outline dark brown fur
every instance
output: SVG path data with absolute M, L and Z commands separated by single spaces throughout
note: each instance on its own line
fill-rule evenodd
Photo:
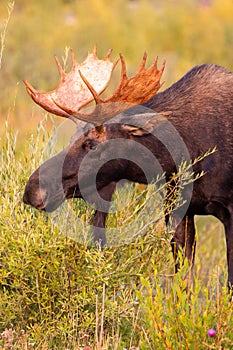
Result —
M 175 257 L 179 248 L 185 248 L 185 253 L 190 262 L 193 261 L 195 249 L 194 245 L 195 238 L 194 215 L 215 215 L 224 225 L 226 234 L 229 284 L 233 285 L 233 139 L 233 73 L 221 67 L 214 65 L 204 65 L 195 67 L 180 80 L 165 91 L 157 94 L 143 106 L 153 110 L 165 117 L 168 122 L 175 128 L 184 141 L 192 160 L 203 154 L 208 150 L 216 147 L 217 151 L 197 164 L 194 168 L 195 172 L 205 171 L 205 175 L 194 183 L 191 200 L 184 217 L 177 227 L 173 239 L 173 249 Z M 134 140 L 147 148 L 155 155 L 168 177 L 172 172 L 177 170 L 175 164 L 184 158 L 179 148 L 175 149 L 172 158 L 162 142 L 152 134 L 143 131 L 144 122 L 140 121 L 140 127 L 135 123 L 127 123 L 124 119 L 116 118 L 114 123 L 106 123 L 99 136 L 99 130 L 93 129 L 73 141 L 69 147 L 58 155 L 44 163 L 30 178 L 25 190 L 24 202 L 40 209 L 45 209 L 49 211 L 56 209 L 65 198 L 81 197 L 80 186 L 87 189 L 87 200 L 95 202 L 89 176 L 98 165 L 98 157 L 103 157 L 112 150 L 105 147 L 105 141 L 119 138 L 126 141 L 121 146 L 130 151 L 131 144 L 128 140 Z M 135 164 L 119 157 L 107 163 L 101 167 L 97 177 L 97 187 L 101 196 L 109 203 L 118 181 L 122 179 L 140 183 L 148 182 L 140 168 Z M 105 242 L 104 230 L 108 207 L 106 204 L 105 208 L 98 208 L 93 219 L 95 241 L 102 240 L 103 246 Z M 157 169 L 148 159 L 146 155 L 140 154 L 143 163 L 152 174 Z M 88 153 L 89 161 L 84 172 L 77 180 L 81 162 Z M 56 174 L 63 163 L 62 177 L 63 188 L 58 190 L 59 185 L 56 185 Z M 159 132 L 160 124 L 156 118 L 152 122 L 152 129 Z M 43 181 L 39 183 L 39 174 L 42 175 Z M 42 194 L 39 194 L 39 188 L 42 188 Z M 133 129 L 132 124 L 137 126 Z

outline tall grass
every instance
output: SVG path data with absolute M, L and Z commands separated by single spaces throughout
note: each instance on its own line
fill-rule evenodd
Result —
M 25 206 L 22 202 L 23 189 L 29 176 L 42 161 L 45 149 L 51 139 L 42 122 L 38 125 L 37 134 L 23 141 L 24 147 L 13 130 L 2 122 L 2 131 L 0 162 L 0 349 L 38 350 L 45 349 L 101 349 L 233 349 L 232 308 L 226 288 L 225 258 L 223 252 L 224 247 L 218 250 L 214 241 L 210 241 L 210 232 L 219 238 L 219 226 L 209 224 L 204 230 L 198 222 L 200 248 L 194 275 L 194 282 L 187 293 L 186 288 L 189 269 L 185 261 L 177 275 L 173 275 L 173 262 L 169 243 L 170 235 L 164 229 L 161 211 L 157 197 L 156 225 L 150 225 L 143 235 L 138 235 L 128 243 L 99 250 L 77 240 L 77 235 L 85 237 L 92 210 L 81 199 L 69 204 L 72 213 L 76 213 L 80 224 L 71 238 L 73 230 L 66 226 L 63 231 L 55 218 Z M 172 61 L 171 66 L 175 67 L 177 57 L 181 58 L 180 67 L 186 66 L 191 62 L 196 63 L 200 60 L 214 58 L 221 61 L 220 47 L 232 42 L 231 23 L 231 1 L 224 0 L 224 7 L 214 0 L 213 6 L 205 10 L 191 6 L 184 0 L 179 7 L 179 16 L 175 16 L 172 3 L 156 9 L 156 22 L 151 15 L 154 2 L 141 2 L 132 12 L 122 11 L 123 2 L 114 2 L 114 13 L 104 2 L 91 1 L 93 16 L 86 16 L 84 1 L 61 6 L 63 16 L 83 14 L 68 30 L 61 25 L 58 31 L 50 31 L 60 17 L 59 1 L 30 3 L 23 0 L 17 5 L 13 26 L 9 38 L 9 48 L 4 62 L 4 53 L 8 25 L 15 3 L 9 1 L 7 18 L 1 27 L 0 63 L 2 91 L 6 91 L 6 80 L 8 90 L 1 96 L 1 120 L 5 119 L 11 104 L 9 91 L 15 90 L 16 82 L 28 76 L 25 72 L 32 72 L 34 65 L 48 67 L 47 61 L 41 58 L 41 52 L 56 51 L 58 42 L 61 51 L 61 33 L 66 33 L 62 40 L 67 46 L 67 37 L 74 44 L 78 30 L 82 50 L 90 49 L 88 37 L 98 42 L 102 41 L 112 47 L 112 37 L 119 51 L 123 50 L 133 62 L 132 52 L 140 46 L 144 51 L 145 47 L 155 49 L 154 36 L 157 43 L 156 52 L 166 52 Z M 122 190 L 116 194 L 116 205 L 121 206 L 122 197 L 126 202 L 132 200 L 140 205 L 109 217 L 108 228 L 124 226 L 126 218 L 133 221 L 140 211 L 144 199 L 147 204 L 153 190 L 134 187 Z M 194 31 L 187 31 L 187 22 L 196 20 L 192 8 L 199 13 L 202 25 L 196 35 L 208 24 L 216 30 L 205 31 L 204 40 L 195 40 L 196 46 L 187 45 Z M 205 50 L 205 44 L 215 32 L 216 48 Z M 48 21 L 51 11 L 44 11 L 44 5 L 55 5 L 52 20 Z M 229 65 L 231 52 L 226 48 L 222 61 Z M 46 83 L 53 81 L 54 72 L 44 73 Z M 22 93 L 18 101 L 21 111 L 15 111 L 17 119 L 22 112 Z M 104 30 L 109 20 L 106 13 L 114 24 L 110 31 Z M 212 338 L 207 333 L 210 328 L 214 328 L 217 334 Z M 99 17 L 98 31 L 91 21 Z M 171 45 L 176 42 L 176 55 L 171 53 Z M 129 31 L 137 40 L 130 40 L 126 35 Z M 35 44 L 39 53 L 36 57 L 32 48 Z M 125 25 L 119 31 L 122 15 Z M 181 33 L 182 41 L 172 40 L 181 36 L 176 33 Z M 38 36 L 31 36 L 32 27 Z M 163 24 L 168 14 L 168 26 Z M 163 40 L 156 40 L 163 33 Z M 35 21 L 34 13 L 41 21 Z M 38 80 L 37 70 L 33 75 Z M 114 19 L 117 13 L 118 22 Z M 88 33 L 85 38 L 82 33 Z
M 177 276 L 173 274 L 173 263 L 169 241 L 170 235 L 164 230 L 164 226 L 159 222 L 127 244 L 106 248 L 102 250 L 75 241 L 47 215 L 22 204 L 22 196 L 25 184 L 30 174 L 41 161 L 41 155 L 51 137 L 40 123 L 37 136 L 30 137 L 25 147 L 27 150 L 16 156 L 17 136 L 7 127 L 0 162 L 1 177 L 0 182 L 0 254 L 1 258 L 0 291 L 0 348 L 29 349 L 83 349 L 88 345 L 93 349 L 180 349 L 230 349 L 233 338 L 231 330 L 233 325 L 231 306 L 226 288 L 225 269 L 216 265 L 212 271 L 205 267 L 205 281 L 201 276 L 203 272 L 198 261 L 193 286 L 186 292 L 188 268 L 186 261 Z M 77 209 L 77 216 L 85 223 L 89 221 L 92 210 L 80 199 L 70 204 L 73 209 Z M 210 328 L 215 328 L 216 335 L 213 339 L 207 333 Z M 109 221 L 109 226 L 122 219 L 120 215 Z M 143 189 L 135 187 L 133 196 Z M 129 196 L 129 192 L 125 191 L 118 197 Z
M 14 1 L 12 1 L 8 3 L 8 8 L 7 6 L 8 13 L 7 17 L 4 22 L 1 31 L 1 33 L 0 38 L 1 36 L 0 43 L 0 70 L 2 67 L 2 62 L 3 54 L 5 46 L 5 42 L 6 38 L 7 29 L 12 13 L 14 6 Z

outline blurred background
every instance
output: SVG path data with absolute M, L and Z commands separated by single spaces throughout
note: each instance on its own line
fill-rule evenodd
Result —
M 79 63 L 85 58 L 88 51 L 92 50 L 94 44 L 97 43 L 99 57 L 103 57 L 109 48 L 113 48 L 112 59 L 116 59 L 121 51 L 126 59 L 129 76 L 136 71 L 140 63 L 145 50 L 148 54 L 148 64 L 152 63 L 155 56 L 159 55 L 159 65 L 166 59 L 166 67 L 164 75 L 165 82 L 163 89 L 177 80 L 195 65 L 206 63 L 214 63 L 233 70 L 233 0 L 227 0 L 117 0 L 15 0 L 0 0 L 1 61 L 0 80 L 0 134 L 3 138 L 6 119 L 11 127 L 18 131 L 18 144 L 19 150 L 29 134 L 36 131 L 37 122 L 43 118 L 45 113 L 31 101 L 25 91 L 23 79 L 27 79 L 33 86 L 42 91 L 52 90 L 58 85 L 59 78 L 54 59 L 54 53 L 65 63 L 68 70 L 70 66 L 70 60 L 66 61 L 66 48 L 73 48 Z M 214 255 L 212 250 L 205 254 L 208 259 L 221 260 L 224 243 L 222 228 L 218 221 L 201 218 L 197 222 L 200 235 L 200 246 L 207 250 L 211 244 L 207 241 L 213 236 L 211 246 L 215 251 Z M 115 74 L 113 78 L 113 86 L 119 79 L 119 75 Z M 55 122 L 62 122 L 61 118 L 57 117 Z
M 39 0 L 15 0 L 5 35 L 0 74 L 0 113 L 1 123 L 8 118 L 10 123 L 19 130 L 20 134 L 33 131 L 38 120 L 41 116 L 42 110 L 34 105 L 26 93 L 22 80 L 27 79 L 32 85 L 41 90 L 50 90 L 56 87 L 59 80 L 58 74 L 54 59 L 54 53 L 62 60 L 65 55 L 65 48 L 73 48 L 79 62 L 84 59 L 88 51 L 92 50 L 94 43 L 98 45 L 99 57 L 103 57 L 109 48 L 113 48 L 112 59 L 116 59 L 120 52 L 124 54 L 129 75 L 135 71 L 140 63 L 145 50 L 148 54 L 148 64 L 150 64 L 155 56 L 159 55 L 159 65 L 165 58 L 166 62 L 166 69 L 164 74 L 165 88 L 178 79 L 195 65 L 205 63 L 215 63 L 233 70 L 233 0 L 227 0 L 119 0 Z M 10 0 L 0 0 L 0 32 L 4 31 L 10 5 L 14 2 Z M 117 83 L 119 77 L 114 77 Z

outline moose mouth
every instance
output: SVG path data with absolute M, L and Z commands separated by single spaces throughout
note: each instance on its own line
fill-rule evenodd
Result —
M 23 197 L 23 202 L 28 205 L 32 206 L 38 210 L 47 212 L 49 213 L 55 211 L 66 199 L 83 198 L 87 201 L 92 204 L 96 202 L 95 195 L 94 195 L 96 188 L 93 184 L 85 183 L 82 187 L 82 193 L 80 190 L 80 186 L 76 186 L 71 188 L 66 189 L 62 188 L 55 193 L 43 188 L 39 187 L 39 185 L 36 189 L 33 185 L 32 188 L 29 182 L 25 189 Z M 99 188 L 97 191 L 98 192 Z
M 41 207 L 37 207 L 35 208 L 49 213 L 55 211 L 65 200 L 66 199 L 58 201 L 56 200 L 57 201 L 52 201 L 48 203 L 43 204 Z
M 38 210 L 49 212 L 53 212 L 54 211 L 64 202 L 66 198 L 64 194 L 65 193 L 58 193 L 55 195 L 49 195 L 46 191 L 39 188 L 38 189 L 38 190 L 31 192 L 26 190 L 28 189 L 26 187 L 23 197 L 23 202 L 28 205 L 32 206 Z

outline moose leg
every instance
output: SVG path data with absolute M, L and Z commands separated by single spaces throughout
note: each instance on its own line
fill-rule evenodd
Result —
M 99 202 L 98 205 L 98 210 L 96 210 L 93 219 L 92 223 L 93 227 L 93 237 L 95 244 L 97 244 L 102 248 L 106 245 L 106 241 L 105 224 L 108 213 L 109 208 L 111 203 L 111 199 L 116 187 L 116 182 L 111 182 L 108 186 L 104 187 L 100 190 L 98 192 L 101 197 L 105 202 L 104 208 L 101 212 L 101 206 Z
M 226 236 L 227 255 L 228 271 L 228 284 L 229 288 L 233 293 L 233 212 L 232 214 L 231 212 L 230 217 L 226 222 L 225 220 L 224 224 Z
M 195 253 L 195 233 L 194 216 L 190 216 L 186 215 L 178 225 L 175 231 L 174 236 L 171 241 L 172 248 L 173 254 L 175 261 L 175 271 L 177 272 L 179 269 L 179 262 L 177 261 L 178 257 L 178 253 L 180 250 L 184 252 L 184 256 L 188 259 L 190 266 L 193 266 Z
M 206 206 L 206 210 L 208 214 L 214 215 L 216 217 L 224 224 L 226 240 L 227 255 L 228 273 L 228 284 L 229 290 L 233 297 L 233 204 L 229 205 L 228 207 L 218 201 L 212 201 Z
M 93 228 L 93 235 L 94 243 L 98 245 L 102 248 L 106 245 L 106 241 L 105 224 L 107 216 L 107 213 L 96 210 L 94 214 L 93 221 L 92 220 Z

